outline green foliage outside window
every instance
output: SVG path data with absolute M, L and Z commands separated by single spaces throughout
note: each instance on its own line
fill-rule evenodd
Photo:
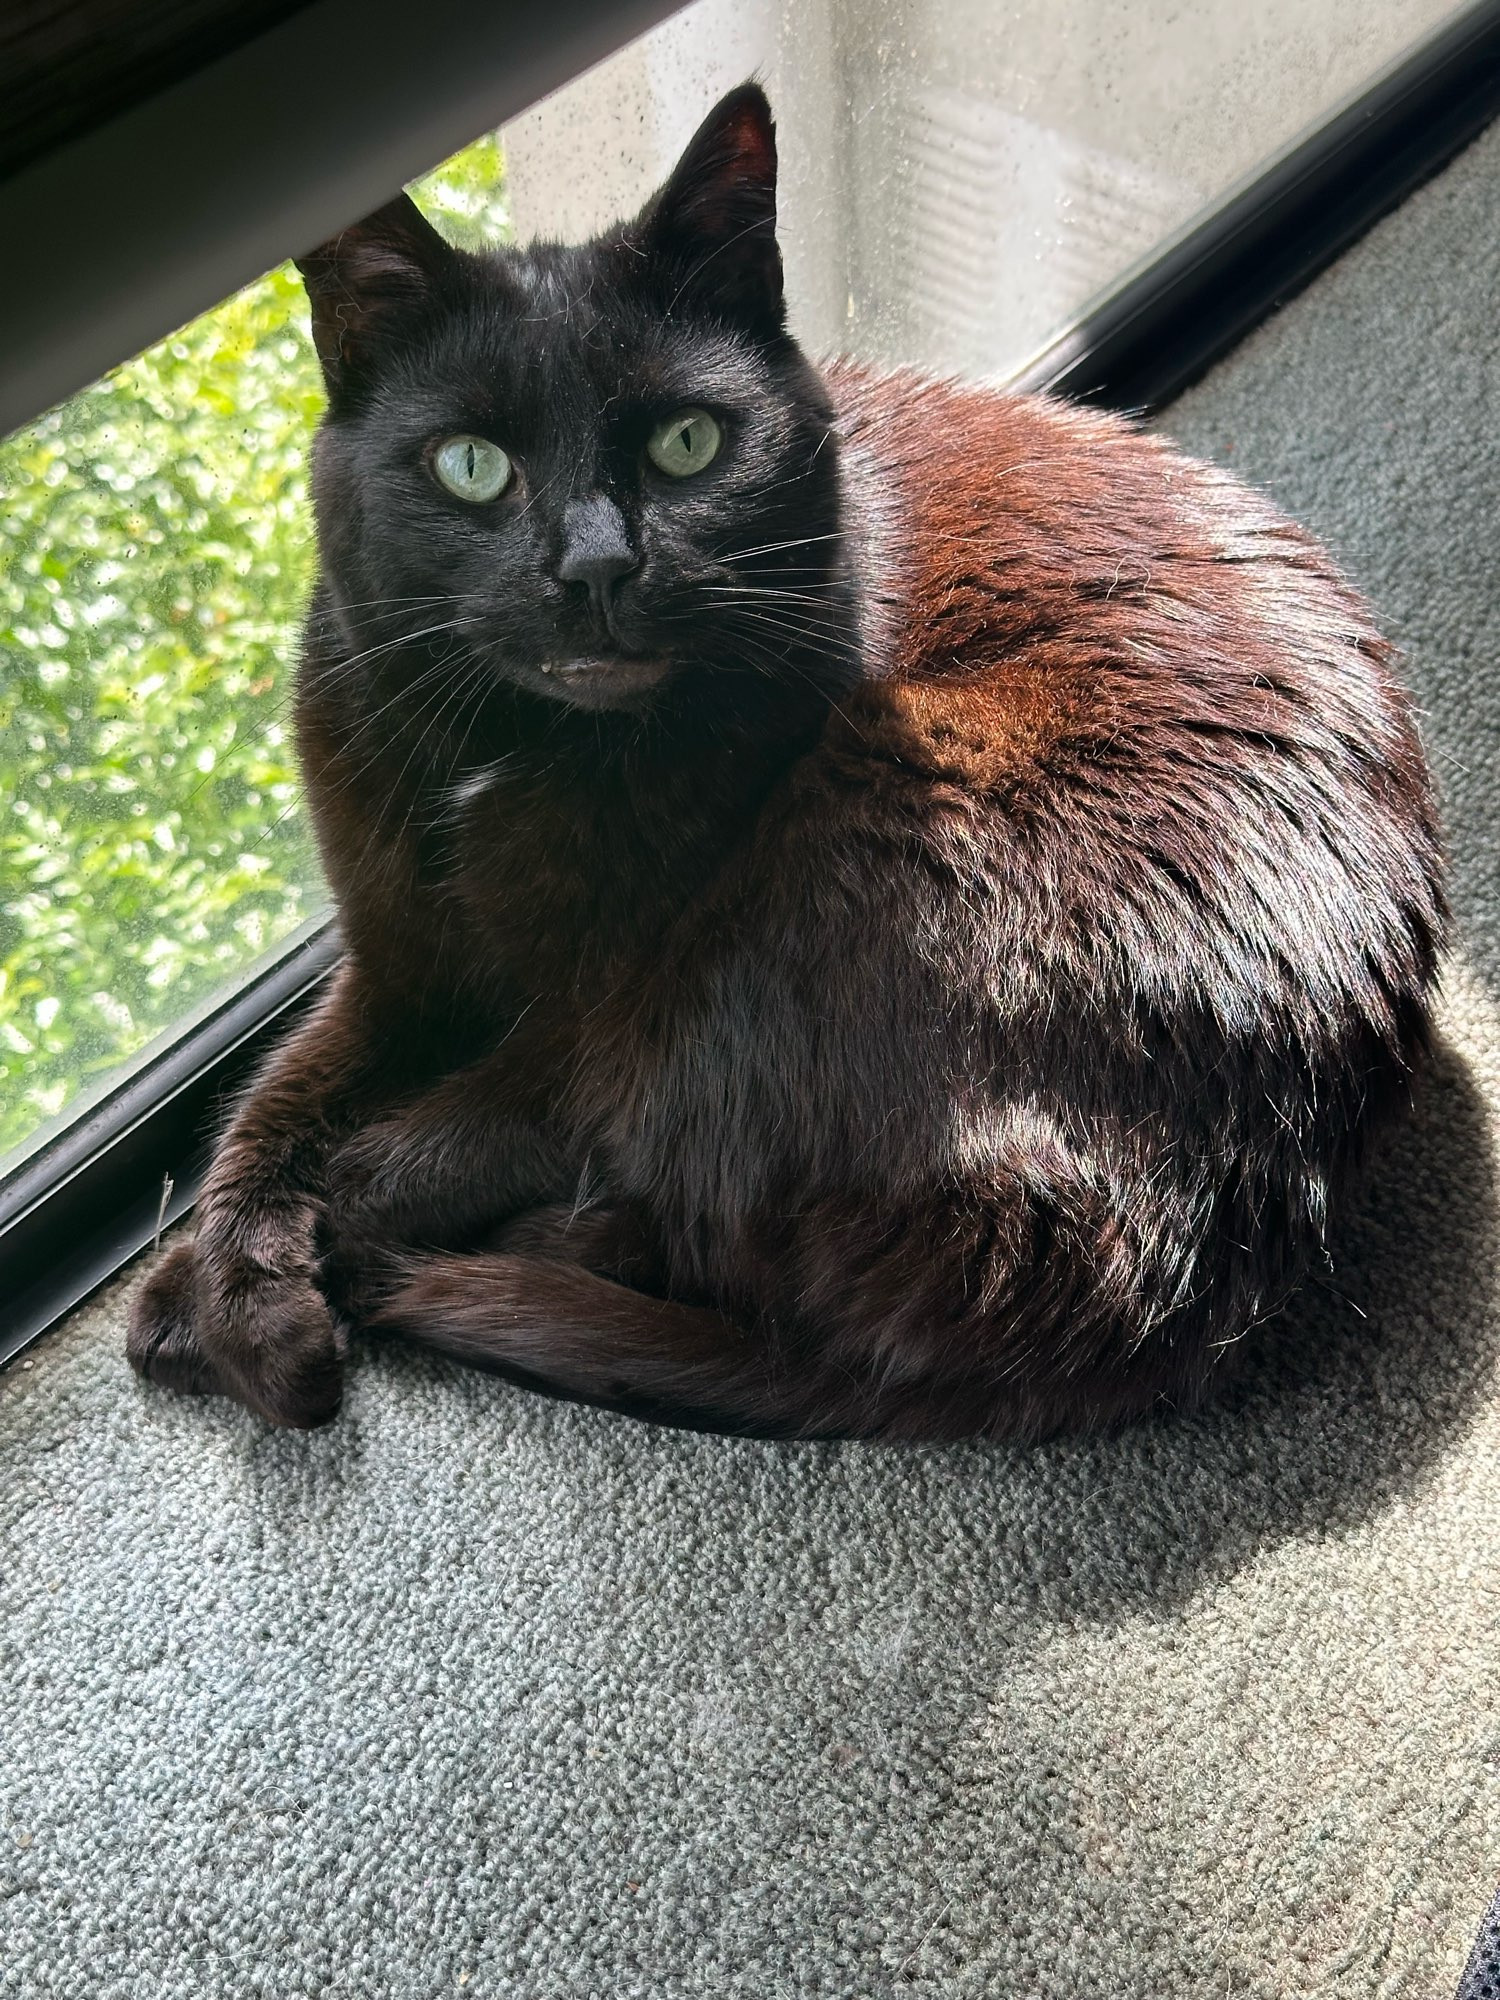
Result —
M 0 445 L 0 1155 L 21 1143 L 150 1040 L 208 1001 L 321 907 L 324 898 L 291 753 L 289 698 L 299 624 L 314 565 L 305 471 L 307 441 L 323 400 L 301 284 L 287 264 Z M 427 213 L 453 240 L 471 244 L 506 236 L 501 152 L 494 137 L 479 141 L 413 189 Z

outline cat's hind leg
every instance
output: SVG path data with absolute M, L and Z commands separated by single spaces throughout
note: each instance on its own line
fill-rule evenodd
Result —
M 421 1259 L 373 1315 L 371 1323 L 475 1367 L 521 1376 L 570 1398 L 735 1429 L 795 1432 L 804 1429 L 798 1394 L 777 1367 L 774 1347 L 713 1309 L 656 1298 L 584 1268 L 548 1257 L 500 1252 L 434 1255 Z
M 1141 1416 L 1160 1402 L 1189 1407 L 1201 1398 L 1217 1356 L 1205 1333 L 1210 1298 L 1166 1312 L 1173 1299 L 1169 1232 L 1131 1234 L 1094 1181 L 1062 1171 L 1043 1173 L 1037 1159 L 982 1186 L 944 1187 L 900 1204 L 831 1199 L 804 1210 L 779 1271 L 779 1296 L 754 1313 L 655 1296 L 649 1263 L 632 1268 L 610 1241 L 611 1205 L 572 1218 L 566 1207 L 539 1208 L 510 1222 L 483 1252 L 428 1255 L 409 1266 L 372 1321 L 469 1363 L 519 1375 L 565 1395 L 700 1425 L 763 1435 L 943 1440 L 979 1435 L 1039 1438 L 1061 1429 L 1096 1428 Z M 1233 1296 L 1218 1311 L 1246 1311 Z
M 556 1394 L 676 1424 L 768 1437 L 873 1437 L 910 1440 L 963 1437 L 978 1430 L 972 1382 L 928 1372 L 901 1380 L 886 1369 L 831 1355 L 803 1333 L 780 1329 L 768 1320 L 749 1326 L 712 1307 L 659 1298 L 571 1261 L 576 1251 L 620 1248 L 612 1239 L 602 1245 L 590 1229 L 563 1231 L 563 1210 L 537 1210 L 500 1233 L 508 1248 L 474 1253 L 439 1253 L 406 1262 L 404 1281 L 380 1303 L 368 1322 L 474 1367 L 504 1374 Z M 540 1254 L 517 1254 L 533 1241 Z
M 426 1256 L 375 1313 L 371 1323 L 462 1362 L 558 1395 L 681 1425 L 763 1437 L 806 1438 L 875 1437 L 911 1442 L 962 1438 L 986 1427 L 970 1381 L 933 1374 L 897 1381 L 867 1367 L 839 1363 L 804 1339 L 783 1340 L 770 1327 L 746 1328 L 713 1308 L 665 1300 L 551 1257 L 485 1252 Z

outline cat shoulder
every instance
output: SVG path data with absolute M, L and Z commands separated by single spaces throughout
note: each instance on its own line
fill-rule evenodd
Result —
M 824 760 L 875 783 L 925 781 L 981 792 L 1011 789 L 1110 723 L 1116 688 L 1107 667 L 1139 638 L 1141 614 L 1163 562 L 1163 526 L 1182 511 L 1172 488 L 1179 461 L 1167 446 L 1125 419 L 1050 399 L 842 362 L 829 369 L 844 468 L 845 524 L 858 573 L 867 673 L 828 721 Z
M 865 677 L 830 719 L 823 749 L 840 764 L 993 794 L 1042 778 L 1085 784 L 1126 761 L 1144 781 L 1196 764 L 1203 784 L 1232 781 L 1226 762 L 1266 770 L 1341 764 L 1351 743 L 1375 763 L 1411 761 L 1408 705 L 1393 674 L 1391 650 L 1325 550 L 1263 496 L 1131 420 L 1055 399 L 838 363 L 829 370 L 845 468 L 846 522 L 866 612 Z

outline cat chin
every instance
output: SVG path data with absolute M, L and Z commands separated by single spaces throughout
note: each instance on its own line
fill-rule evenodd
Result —
M 525 683 L 529 689 L 570 705 L 593 710 L 635 707 L 669 675 L 671 662 L 660 656 L 580 656 L 549 661 L 525 673 Z

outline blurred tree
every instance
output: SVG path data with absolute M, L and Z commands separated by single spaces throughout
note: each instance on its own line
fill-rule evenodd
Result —
M 320 908 L 326 899 L 300 800 L 286 716 L 300 620 L 314 567 L 304 462 L 323 397 L 299 277 L 284 265 L 0 445 L 0 1156 L 37 1135 L 80 1091 L 215 997 Z M 412 188 L 430 218 L 459 243 L 508 240 L 501 150 L 492 134 Z

